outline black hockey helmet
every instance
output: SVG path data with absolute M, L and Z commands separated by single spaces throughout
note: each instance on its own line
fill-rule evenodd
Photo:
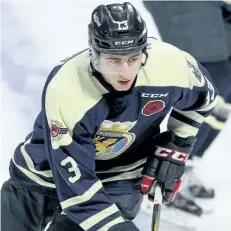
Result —
M 100 5 L 92 12 L 91 21 L 88 27 L 89 37 L 89 46 L 99 52 L 108 53 L 114 53 L 123 54 L 132 53 L 141 50 L 146 50 L 147 42 L 147 28 L 145 23 L 138 12 L 131 3 L 126 2 L 122 4 L 118 4 Z

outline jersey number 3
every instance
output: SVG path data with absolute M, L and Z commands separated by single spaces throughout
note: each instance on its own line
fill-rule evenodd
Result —
M 61 162 L 61 166 L 67 166 L 65 165 L 69 164 L 72 166 L 68 168 L 68 170 L 71 174 L 72 171 L 75 175 L 76 176 L 70 177 L 68 179 L 71 183 L 75 183 L 76 181 L 80 179 L 81 175 L 79 168 L 75 160 L 71 157 L 68 157 Z

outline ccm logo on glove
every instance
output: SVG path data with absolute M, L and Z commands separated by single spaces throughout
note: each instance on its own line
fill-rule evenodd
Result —
M 157 148 L 155 152 L 155 155 L 161 157 L 167 158 L 168 157 L 174 160 L 184 163 L 186 162 L 189 156 L 189 155 L 190 154 L 181 152 L 166 148 L 158 146 L 157 147 Z

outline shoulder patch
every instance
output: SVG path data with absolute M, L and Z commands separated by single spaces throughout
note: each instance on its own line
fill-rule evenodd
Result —
M 51 137 L 52 141 L 58 141 L 62 138 L 64 134 L 67 134 L 68 130 L 66 127 L 64 127 L 62 123 L 56 120 L 51 120 L 51 128 L 50 126 L 51 133 Z

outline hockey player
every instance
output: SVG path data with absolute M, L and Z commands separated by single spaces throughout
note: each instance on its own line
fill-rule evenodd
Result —
M 164 203 L 169 203 L 173 197 L 184 173 L 185 163 L 195 143 L 195 137 L 202 122 L 216 104 L 216 92 L 210 80 L 208 72 L 190 55 L 171 45 L 151 38 L 147 40 L 147 29 L 145 23 L 135 8 L 129 3 L 120 4 L 100 5 L 93 11 L 89 29 L 89 48 L 64 61 L 53 69 L 48 77 L 42 96 L 42 109 L 35 122 L 33 130 L 17 148 L 10 164 L 10 179 L 2 186 L 2 231 L 11 231 L 15 230 L 32 231 L 44 230 L 53 231 L 67 230 L 134 231 L 138 229 L 131 220 L 137 215 L 142 199 L 142 194 L 148 194 L 155 179 L 161 183 Z M 168 122 L 168 131 L 160 133 L 159 125 L 171 110 Z

